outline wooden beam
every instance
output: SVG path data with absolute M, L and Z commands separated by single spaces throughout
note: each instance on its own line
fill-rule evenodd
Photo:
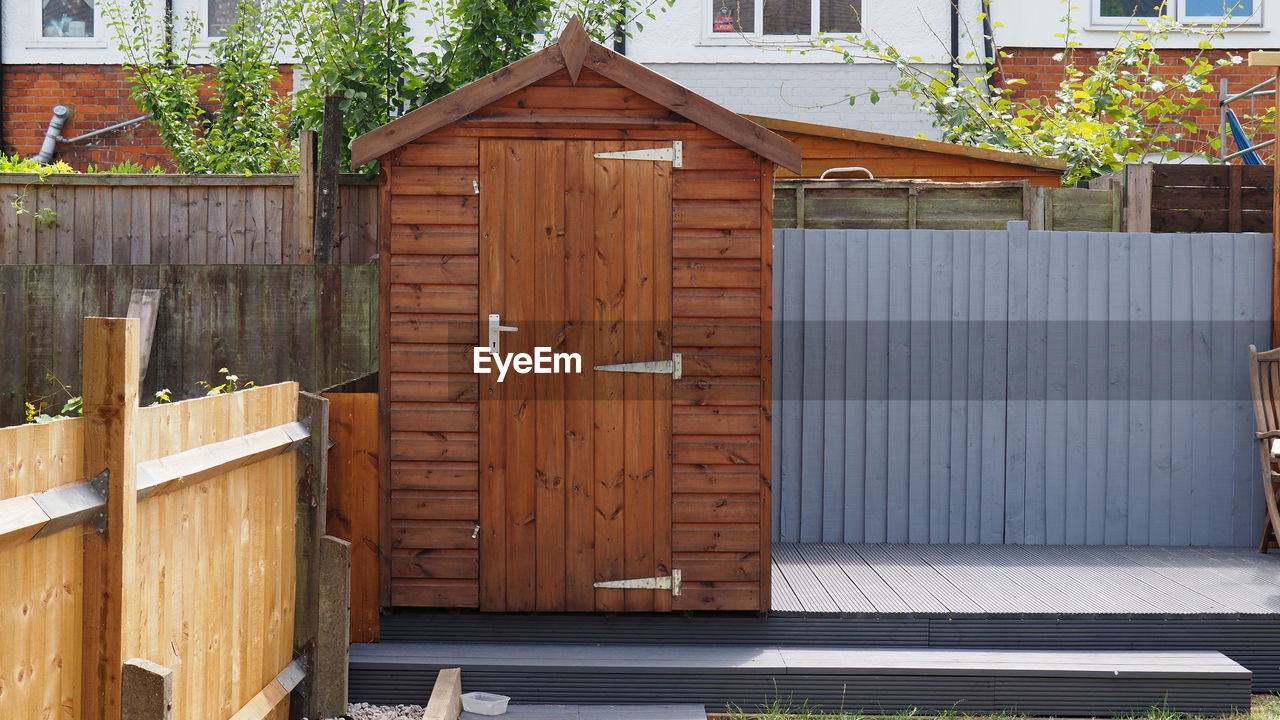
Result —
M 439 671 L 433 690 L 421 720 L 458 720 L 461 712 L 461 683 L 460 668 L 447 668 Z
M 558 41 L 567 71 L 573 84 L 577 84 L 578 78 L 591 40 L 579 19 L 575 16 L 567 24 Z
M 224 441 L 209 444 L 172 455 L 138 463 L 137 497 L 139 501 L 153 496 L 175 491 L 297 449 L 311 436 L 311 430 L 306 422 L 293 422 Z
M 297 417 L 308 419 L 311 433 L 299 457 L 295 533 L 295 583 L 294 654 L 307 659 L 309 667 L 314 662 L 319 619 L 319 582 L 320 540 L 324 532 L 326 513 L 328 437 L 328 401 L 317 395 L 299 392 Z M 310 671 L 301 685 L 296 687 L 295 699 L 291 706 L 291 715 L 308 714 L 315 716 L 311 709 L 314 678 Z
M 312 130 L 302 130 L 299 137 L 300 147 L 299 170 L 294 187 L 294 224 L 296 236 L 290 240 L 296 243 L 297 263 L 307 265 L 312 264 L 314 251 L 314 227 L 316 195 L 315 191 L 316 157 L 316 132 Z
M 1275 67 L 1280 68 L 1280 52 L 1272 51 L 1251 51 L 1248 57 L 1249 65 L 1253 67 Z
M 0 548 L 11 546 L 77 526 L 89 521 L 93 515 L 105 507 L 105 498 L 92 480 L 0 501 Z M 107 481 L 104 474 L 100 482 Z
M 351 566 L 352 544 L 346 541 L 329 535 L 323 535 L 320 543 L 318 627 L 313 675 L 314 679 L 310 709 L 311 717 L 338 717 L 346 714 L 348 705 L 348 651 L 350 636 Z
M 268 716 L 290 692 L 296 688 L 306 675 L 303 661 L 300 657 L 289 664 L 279 674 L 228 720 L 262 720 Z
M 152 346 L 160 299 L 160 289 L 135 289 L 131 291 L 129 304 L 125 317 L 136 318 L 140 320 L 140 363 L 139 377 L 141 382 L 145 378 Z
M 84 436 L 83 469 L 86 475 L 95 476 L 104 470 L 108 472 L 105 533 L 85 532 L 83 544 L 83 633 L 81 693 L 81 717 L 94 720 L 120 720 L 124 638 L 132 636 L 131 622 L 135 615 L 128 606 L 127 591 L 137 587 L 136 570 L 136 468 L 135 428 L 138 411 L 139 383 L 139 320 L 131 318 L 85 318 L 84 325 L 82 382 L 84 402 Z
M 1128 165 L 1125 169 L 1125 213 L 1124 232 L 1151 232 L 1151 215 L 1153 166 L 1148 164 Z
M 317 264 L 329 264 L 337 244 L 338 228 L 337 214 L 338 208 L 338 177 L 341 143 L 344 131 L 340 95 L 325 96 L 323 123 L 321 133 L 321 146 L 316 183 L 313 262 Z

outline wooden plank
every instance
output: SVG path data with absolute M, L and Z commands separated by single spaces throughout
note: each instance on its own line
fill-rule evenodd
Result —
M 299 264 L 311 264 L 314 256 L 314 228 L 316 208 L 316 130 L 302 130 L 299 136 L 299 172 L 294 184 L 294 230 L 297 237 L 292 239 L 295 244 L 293 254 Z
M 377 482 L 379 425 L 376 393 L 328 393 L 323 396 L 330 402 L 329 436 L 333 442 L 328 458 L 329 484 L 325 533 L 351 542 L 351 588 L 350 631 L 352 642 L 375 642 L 379 635 L 379 605 L 380 501 Z
M 135 423 L 138 415 L 138 320 L 132 319 L 85 318 L 84 325 L 84 353 L 82 379 L 85 417 L 83 473 L 92 477 L 105 469 L 108 473 L 106 522 L 107 534 L 85 533 L 83 543 L 83 568 L 85 577 L 81 706 L 85 717 L 119 718 L 121 710 L 121 679 L 125 645 L 134 630 L 125 595 L 138 585 L 136 552 L 137 532 Z
M 428 702 L 423 713 L 422 720 L 458 720 L 461 712 L 461 668 L 447 668 L 440 670 Z
M 231 716 L 229 720 L 263 720 L 271 716 L 275 709 L 306 676 L 303 659 L 299 658 L 289 664 L 257 694 Z
M 565 609 L 571 611 L 592 611 L 595 606 L 595 495 L 598 485 L 595 479 L 595 405 L 592 393 L 596 383 L 591 374 L 567 375 L 565 382 L 565 444 L 566 524 Z M 574 279 L 563 286 L 567 317 L 595 320 L 595 201 L 585 201 L 593 192 L 595 184 L 594 144 L 590 142 L 568 142 L 566 146 L 564 186 L 565 198 L 583 198 L 566 203 L 564 228 L 565 236 L 565 276 Z M 594 322 L 569 323 L 565 330 L 565 345 L 582 353 L 584 369 L 597 365 Z
M 1148 165 L 1130 165 L 1125 167 L 1125 200 L 1126 216 L 1124 226 L 1125 232 L 1150 232 L 1152 228 L 1152 188 L 1153 174 L 1152 167 Z
M 506 490 L 506 424 L 503 418 L 504 405 L 491 375 L 482 378 L 480 448 L 486 457 L 480 465 L 480 556 L 482 560 L 479 594 L 481 608 L 490 611 L 508 610 L 506 574 L 507 553 Z M 506 237 L 505 212 L 502 203 L 481 202 L 480 232 L 492 240 L 483 246 L 480 261 L 481 287 L 486 301 L 477 317 L 505 309 L 505 268 L 503 246 Z M 498 141 L 479 142 L 480 181 L 486 192 L 501 196 L 506 193 L 508 165 L 505 161 L 505 147 Z

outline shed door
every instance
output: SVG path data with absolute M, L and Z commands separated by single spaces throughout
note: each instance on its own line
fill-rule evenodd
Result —
M 496 372 L 480 376 L 480 607 L 492 611 L 661 611 L 671 609 L 670 590 L 594 588 L 595 582 L 669 576 L 671 560 L 671 375 L 593 371 L 596 365 L 671 360 L 672 273 L 671 162 L 595 158 L 594 153 L 660 147 L 661 143 L 543 140 L 482 140 L 480 146 L 480 336 L 487 341 L 489 314 L 499 313 L 502 325 L 519 329 L 500 333 L 500 353 L 533 353 L 537 347 L 581 355 L 581 373 L 517 374 L 513 368 L 500 383 Z

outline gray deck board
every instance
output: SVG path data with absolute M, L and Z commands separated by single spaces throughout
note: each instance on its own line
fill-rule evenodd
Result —
M 1245 548 L 1122 547 L 1021 545 L 779 544 L 774 550 L 774 612 L 818 615 L 864 613 L 1199 615 L 1267 614 L 1280 612 L 1280 555 L 1262 555 Z

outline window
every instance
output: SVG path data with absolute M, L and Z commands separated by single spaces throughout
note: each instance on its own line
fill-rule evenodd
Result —
M 1094 0 L 1094 21 L 1100 24 L 1124 25 L 1144 18 L 1172 17 L 1182 22 L 1196 24 L 1211 24 L 1225 22 L 1254 25 L 1260 24 L 1260 0 Z
M 92 38 L 95 32 L 95 15 L 94 0 L 41 0 L 42 6 L 41 24 L 42 28 L 41 36 L 45 38 Z
M 207 33 L 208 37 L 225 37 L 237 19 L 237 0 L 208 0 L 208 12 Z
M 712 0 L 712 33 L 790 36 L 805 36 L 819 33 L 861 33 L 861 0 Z

